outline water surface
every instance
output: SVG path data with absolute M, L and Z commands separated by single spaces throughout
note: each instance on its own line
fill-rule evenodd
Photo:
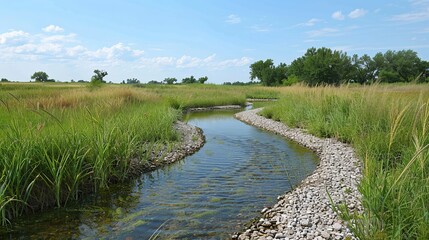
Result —
M 203 129 L 207 142 L 198 152 L 174 164 L 144 175 L 139 179 L 130 183 L 113 186 L 108 191 L 89 198 L 77 206 L 51 210 L 45 213 L 37 214 L 18 220 L 10 231 L 2 238 L 42 238 L 63 239 L 67 238 L 84 239 L 147 239 L 159 233 L 158 239 L 220 239 L 229 238 L 231 233 L 242 229 L 243 225 L 259 215 L 259 211 L 265 206 L 272 206 L 276 201 L 276 197 L 289 190 L 315 169 L 318 160 L 314 153 L 277 135 L 266 132 L 245 124 L 233 118 L 233 111 L 213 111 L 215 112 L 193 113 L 185 117 L 186 121 Z

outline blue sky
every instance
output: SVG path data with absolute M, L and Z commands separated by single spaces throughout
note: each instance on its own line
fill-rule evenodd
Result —
M 46 71 L 51 78 L 63 81 L 90 79 L 94 69 L 102 69 L 108 72 L 107 81 L 119 82 L 128 78 L 137 78 L 143 82 L 154 80 L 162 81 L 165 77 L 175 77 L 179 79 L 192 75 L 196 77 L 208 76 L 210 83 L 249 81 L 249 65 L 258 60 L 270 58 L 277 64 L 281 62 L 289 64 L 311 47 L 326 47 L 344 51 L 351 55 L 373 54 L 390 50 L 413 49 L 423 60 L 429 60 L 429 0 L 360 0 L 333 0 L 319 1 L 309 0 L 291 1 L 269 0 L 185 0 L 181 1 L 165 0 L 148 1 L 126 0 L 119 1 L 77 0 L 72 1 L 26 0 L 20 1 L 0 0 L 0 77 L 11 80 L 28 81 L 35 71 Z

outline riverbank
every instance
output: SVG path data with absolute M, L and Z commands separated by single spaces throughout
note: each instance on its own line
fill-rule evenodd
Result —
M 255 222 L 242 233 L 233 235 L 233 239 L 343 239 L 347 237 L 354 238 L 351 232 L 333 209 L 330 197 L 335 205 L 343 204 L 351 211 L 362 211 L 358 184 L 362 176 L 361 169 L 361 163 L 351 147 L 334 139 L 323 139 L 312 136 L 302 129 L 290 128 L 279 122 L 262 117 L 257 114 L 261 109 L 255 109 L 238 113 L 234 116 L 238 119 L 252 125 L 284 136 L 316 152 L 320 158 L 320 163 L 314 173 L 309 176 L 295 189 L 283 195 L 278 197 L 278 202 L 272 207 L 263 209 L 261 219 Z
M 178 132 L 180 136 L 180 140 L 171 147 L 169 147 L 166 145 L 157 151 L 153 151 L 150 156 L 149 161 L 140 162 L 138 158 L 133 158 L 130 162 L 133 176 L 138 176 L 142 173 L 152 171 L 158 168 L 175 162 L 198 151 L 205 143 L 205 137 L 202 130 L 198 127 L 192 126 L 178 120 L 174 125 L 174 129 Z

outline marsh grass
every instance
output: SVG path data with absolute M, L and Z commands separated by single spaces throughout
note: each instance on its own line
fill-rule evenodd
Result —
M 323 137 L 333 137 L 352 144 L 363 161 L 364 167 L 364 176 L 360 185 L 360 191 L 363 195 L 362 203 L 365 209 L 363 213 L 348 212 L 346 208 L 339 207 L 344 218 L 349 221 L 351 228 L 360 239 L 429 239 L 429 96 L 429 87 L 425 85 L 385 86 L 376 85 L 367 87 L 358 87 L 344 86 L 337 88 L 326 87 L 308 88 L 300 86 L 282 89 L 283 98 L 278 102 L 265 108 L 262 114 L 285 123 L 293 127 L 300 127 L 308 129 L 310 133 Z
M 91 192 L 96 192 L 106 189 L 113 183 L 127 180 L 134 171 L 131 159 L 144 164 L 155 156 L 172 146 L 178 139 L 178 134 L 174 131 L 173 124 L 181 115 L 181 111 L 191 107 L 200 107 L 236 104 L 245 106 L 246 96 L 257 94 L 259 98 L 264 98 L 265 87 L 231 87 L 208 85 L 152 86 L 147 85 L 143 88 L 115 85 L 104 85 L 94 88 L 87 84 L 29 83 L 8 83 L 0 85 L 0 170 L 2 174 L 0 180 L 0 215 L 2 225 L 8 224 L 9 220 L 26 213 L 54 206 L 61 207 Z M 269 90 L 265 98 L 269 98 L 278 90 Z

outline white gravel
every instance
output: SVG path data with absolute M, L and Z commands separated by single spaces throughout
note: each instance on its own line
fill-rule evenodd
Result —
M 262 117 L 257 114 L 261 109 L 255 109 L 238 113 L 234 116 L 238 119 L 252 125 L 284 136 L 316 152 L 320 158 L 320 162 L 314 173 L 302 181 L 295 189 L 278 197 L 278 201 L 272 208 L 265 208 L 261 211 L 262 217 L 242 233 L 233 235 L 232 239 L 343 239 L 347 237 L 355 238 L 345 224 L 334 211 L 330 202 L 328 192 L 335 204 L 345 203 L 350 211 L 362 211 L 361 196 L 357 188 L 361 178 L 361 162 L 356 156 L 353 149 L 348 145 L 333 139 L 323 139 L 313 136 L 302 129 L 290 128 L 279 122 Z

